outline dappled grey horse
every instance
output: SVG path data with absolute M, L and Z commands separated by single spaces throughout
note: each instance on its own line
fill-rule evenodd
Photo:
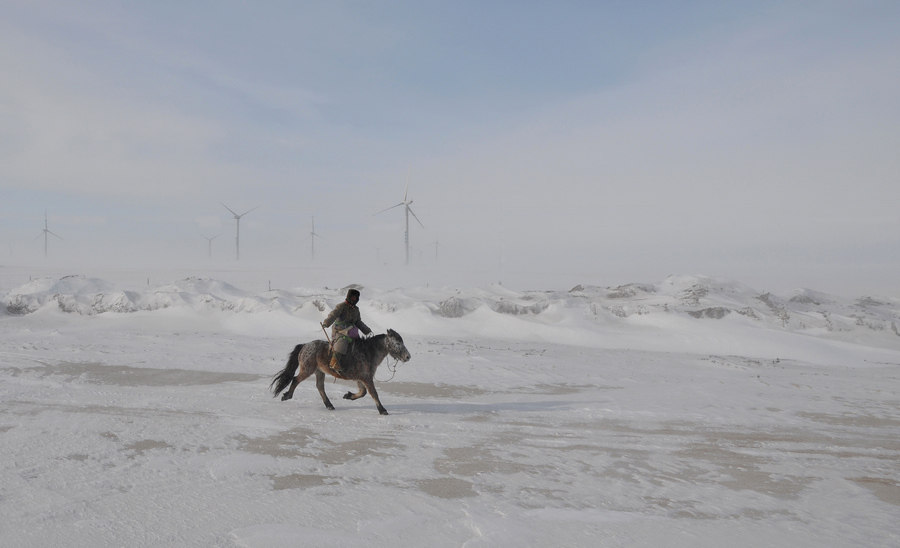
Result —
M 344 399 L 356 400 L 369 393 L 375 401 L 379 412 L 383 415 L 389 414 L 379 400 L 374 384 L 375 371 L 387 355 L 406 363 L 411 357 L 400 335 L 392 329 L 388 329 L 386 334 L 381 334 L 365 339 L 358 339 L 354 341 L 350 352 L 341 358 L 341 374 L 337 375 L 329 366 L 331 355 L 331 348 L 328 341 L 318 340 L 296 346 L 290 354 L 285 368 L 274 376 L 270 387 L 275 397 L 290 384 L 290 388 L 282 395 L 282 401 L 291 399 L 298 384 L 315 372 L 316 378 L 316 386 L 326 407 L 331 410 L 335 409 L 324 390 L 325 374 L 348 380 L 356 380 L 359 388 L 358 393 L 348 392 L 344 395 Z M 300 371 L 294 376 L 299 366 Z

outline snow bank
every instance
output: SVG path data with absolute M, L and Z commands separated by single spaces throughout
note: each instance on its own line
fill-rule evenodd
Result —
M 376 330 L 392 328 L 417 336 L 487 337 L 516 340 L 536 340 L 576 346 L 611 348 L 638 348 L 692 352 L 741 353 L 773 358 L 791 356 L 801 359 L 797 349 L 802 347 L 793 338 L 769 337 L 769 332 L 810 337 L 824 341 L 857 344 L 894 351 L 900 349 L 900 300 L 866 297 L 847 299 L 803 288 L 781 296 L 756 290 L 735 281 L 696 276 L 672 276 L 657 284 L 630 284 L 608 288 L 579 285 L 567 291 L 514 291 L 497 284 L 481 288 L 425 287 L 385 290 L 364 287 L 361 306 L 365 321 Z M 319 334 L 317 325 L 344 296 L 347 289 L 320 289 L 300 288 L 250 293 L 220 279 L 193 277 L 146 287 L 129 287 L 106 280 L 77 276 L 35 279 L 0 296 L 3 309 L 12 316 L 52 310 L 83 316 L 113 316 L 137 312 L 154 313 L 166 310 L 183 319 L 218 317 L 219 325 L 260 336 L 273 333 L 302 332 Z M 818 360 L 835 350 L 833 344 L 820 347 L 813 353 Z

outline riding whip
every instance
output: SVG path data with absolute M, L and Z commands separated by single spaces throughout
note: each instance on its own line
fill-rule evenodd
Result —
M 326 340 L 330 341 L 329 342 L 330 349 L 333 353 L 334 350 L 333 345 L 334 342 L 328 335 L 324 325 L 321 321 L 320 325 L 323 331 L 323 332 L 326 336 Z

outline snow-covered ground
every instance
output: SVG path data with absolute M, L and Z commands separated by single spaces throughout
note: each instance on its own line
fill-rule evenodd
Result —
M 389 416 L 379 416 L 370 397 L 350 403 L 339 396 L 356 386 L 340 381 L 325 384 L 337 410 L 327 411 L 310 380 L 286 403 L 272 397 L 267 387 L 295 344 L 322 337 L 318 323 L 343 297 L 345 288 L 308 287 L 260 288 L 261 273 L 222 272 L 214 276 L 154 275 L 153 281 L 111 270 L 94 276 L 32 275 L 25 269 L 0 269 L 0 546 L 32 546 L 436 546 L 898 546 L 900 537 L 900 299 L 871 296 L 836 297 L 804 289 L 777 296 L 730 281 L 688 276 L 612 288 L 581 286 L 550 291 L 516 291 L 503 286 L 363 288 L 362 317 L 377 333 L 392 328 L 401 333 L 414 358 L 406 364 L 383 363 L 375 379 Z

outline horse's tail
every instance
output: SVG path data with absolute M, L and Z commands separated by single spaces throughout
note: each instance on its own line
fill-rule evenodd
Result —
M 304 346 L 303 344 L 298 344 L 290 354 L 286 366 L 278 373 L 274 376 L 269 388 L 273 393 L 273 397 L 280 393 L 293 381 L 296 372 L 299 366 L 299 355 Z

